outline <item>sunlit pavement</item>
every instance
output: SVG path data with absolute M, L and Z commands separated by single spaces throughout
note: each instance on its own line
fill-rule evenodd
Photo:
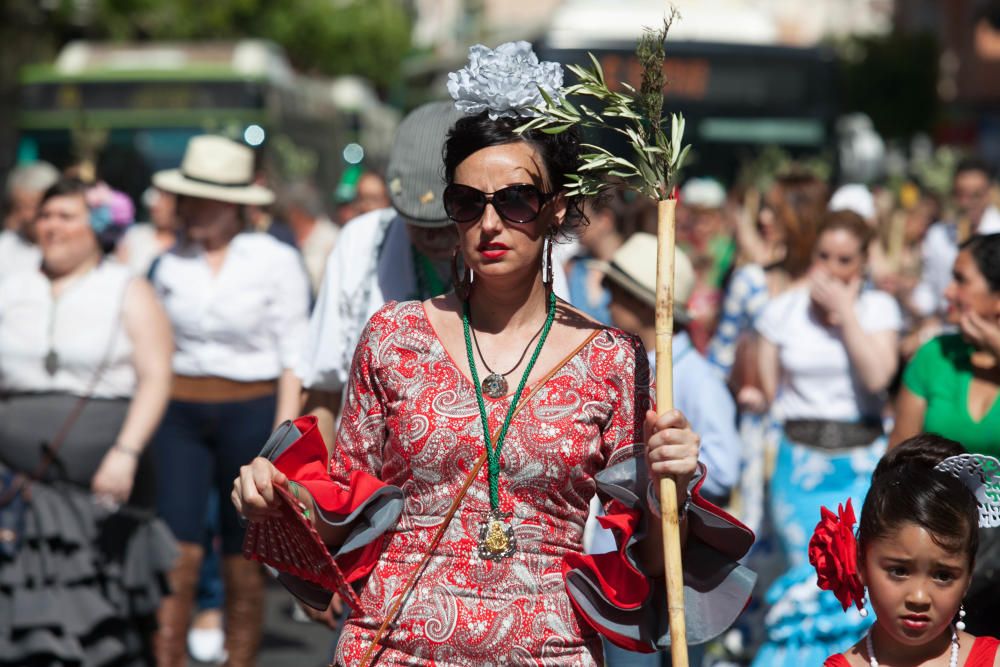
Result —
M 275 581 L 269 579 L 267 589 L 265 626 L 261 651 L 257 663 L 259 667 L 325 667 L 329 665 L 333 632 L 327 628 L 311 622 L 305 623 L 292 620 L 290 611 L 293 598 Z M 201 667 L 206 664 L 191 660 L 189 665 Z

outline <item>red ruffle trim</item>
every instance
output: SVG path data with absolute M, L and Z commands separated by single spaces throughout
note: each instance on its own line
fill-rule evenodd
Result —
M 650 593 L 650 580 L 644 573 L 632 565 L 625 551 L 639 524 L 641 512 L 615 500 L 608 505 L 606 516 L 597 517 L 598 522 L 605 528 L 613 531 L 617 537 L 618 551 L 602 554 L 569 553 L 563 559 L 562 571 L 564 582 L 571 571 L 577 570 L 599 585 L 604 596 L 611 604 L 626 612 L 643 607 Z M 691 504 L 714 515 L 725 523 L 743 529 L 739 533 L 727 535 L 728 540 L 720 540 L 708 530 L 696 533 L 698 538 L 735 560 L 742 558 L 753 544 L 755 538 L 753 532 L 729 514 L 702 497 L 699 490 L 707 477 L 703 468 L 701 477 L 689 493 Z M 580 616 L 596 631 L 621 648 L 639 653 L 652 653 L 656 650 L 649 645 L 620 634 L 601 624 L 600 619 L 589 617 L 571 594 L 570 599 Z
M 649 594 L 649 578 L 633 566 L 625 554 L 626 547 L 637 529 L 641 516 L 640 511 L 631 509 L 619 501 L 612 501 L 607 510 L 607 515 L 596 517 L 601 526 L 614 532 L 617 539 L 618 551 L 601 554 L 570 553 L 563 557 L 562 570 L 564 582 L 571 570 L 585 571 L 589 577 L 597 582 L 606 598 L 615 606 L 624 610 L 634 610 L 642 606 Z M 578 604 L 573 595 L 569 597 L 579 615 L 598 632 L 618 646 L 631 651 L 646 653 L 655 652 L 648 645 L 619 634 L 600 624 L 598 619 L 591 618 Z
M 303 434 L 274 461 L 276 468 L 309 491 L 317 506 L 328 515 L 346 517 L 365 504 L 374 493 L 387 485 L 375 477 L 362 471 L 353 471 L 349 474 L 347 486 L 335 482 L 328 473 L 329 454 L 314 416 L 303 416 L 294 420 L 295 427 Z M 335 559 L 347 582 L 353 583 L 367 576 L 374 568 L 382 548 L 383 538 L 379 538 L 358 550 L 342 554 Z

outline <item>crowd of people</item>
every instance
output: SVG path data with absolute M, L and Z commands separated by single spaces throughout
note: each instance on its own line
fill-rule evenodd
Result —
M 359 178 L 357 198 L 336 208 L 310 183 L 262 186 L 251 148 L 216 135 L 192 138 L 179 168 L 157 173 L 141 202 L 150 222 L 135 225 L 135 205 L 111 183 L 80 181 L 41 162 L 20 166 L 8 176 L 0 262 L 0 664 L 185 665 L 190 652 L 201 660 L 253 666 L 261 641 L 266 562 L 280 570 L 291 561 L 244 540 L 247 519 L 278 532 L 286 488 L 330 551 L 299 550 L 293 558 L 333 559 L 357 597 L 346 601 L 297 571 L 277 574 L 310 617 L 337 630 L 334 664 L 483 664 L 500 656 L 509 663 L 662 665 L 669 637 L 663 595 L 656 479 L 676 480 L 683 536 L 688 633 L 693 664 L 836 665 L 914 664 L 993 665 L 996 646 L 973 635 L 1000 635 L 1000 545 L 949 463 L 967 454 L 1000 457 L 1000 191 L 990 165 L 971 157 L 958 164 L 949 197 L 911 179 L 899 189 L 828 183 L 800 166 L 785 167 L 763 190 L 692 177 L 678 191 L 673 370 L 676 410 L 657 416 L 649 389 L 656 335 L 656 206 L 621 186 L 584 202 L 559 187 L 581 164 L 574 134 L 518 133 L 518 109 L 470 98 L 468 90 L 410 112 L 398 129 L 386 173 Z M 830 507 L 852 537 L 853 508 L 861 508 L 856 580 L 830 581 L 813 552 Z M 286 420 L 299 439 L 257 455 Z

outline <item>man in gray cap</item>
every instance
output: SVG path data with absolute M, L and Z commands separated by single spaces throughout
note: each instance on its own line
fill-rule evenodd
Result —
M 320 431 L 329 447 L 334 443 L 335 423 L 356 345 L 367 320 L 389 300 L 428 299 L 451 289 L 450 260 L 458 241 L 457 231 L 445 213 L 442 202 L 444 179 L 442 150 L 448 131 L 461 116 L 450 101 L 425 104 L 407 115 L 397 129 L 386 174 L 393 207 L 374 210 L 350 220 L 342 229 L 327 262 L 310 322 L 308 339 L 296 372 L 303 384 L 304 412 L 318 417 Z M 338 630 L 343 607 L 337 595 L 325 613 L 300 605 L 309 617 Z
M 390 300 L 426 299 L 450 290 L 450 258 L 459 238 L 453 223 L 448 219 L 441 200 L 444 187 L 442 148 L 448 131 L 461 115 L 450 101 L 425 104 L 408 115 L 398 127 L 386 174 L 393 208 L 380 209 L 358 216 L 345 225 L 329 257 L 311 321 L 309 337 L 297 371 L 305 390 L 305 410 L 319 418 L 321 432 L 329 445 L 333 442 L 334 422 L 348 376 L 355 346 L 369 317 Z

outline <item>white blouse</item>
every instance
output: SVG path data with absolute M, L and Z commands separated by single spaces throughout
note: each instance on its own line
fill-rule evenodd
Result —
M 772 300 L 765 308 L 756 322 L 757 331 L 777 347 L 782 373 L 774 406 L 775 415 L 780 419 L 820 419 L 842 421 L 854 421 L 864 418 L 879 418 L 886 399 L 885 392 L 869 393 L 853 369 L 846 347 L 837 329 L 818 322 L 810 308 L 811 300 L 808 288 L 803 287 L 790 290 Z M 880 290 L 864 289 L 853 306 L 861 326 L 865 332 L 899 331 L 902 325 L 902 317 L 895 299 Z
M 18 233 L 11 230 L 2 230 L 0 234 L 0 279 L 12 274 L 23 271 L 37 268 L 41 260 L 41 253 L 37 246 L 24 240 Z
M 90 395 L 97 398 L 130 398 L 135 391 L 136 377 L 132 361 L 132 343 L 124 328 L 121 314 L 125 293 L 133 277 L 127 268 L 111 260 L 105 260 L 94 269 L 69 284 L 58 298 L 53 299 L 50 282 L 37 268 L 13 273 L 0 282 L 0 389 L 13 393 L 58 392 L 88 396 L 98 368 L 110 349 L 108 361 Z M 51 350 L 54 354 L 51 374 L 45 367 Z
M 190 376 L 213 376 L 244 382 L 277 379 L 285 369 L 294 368 L 303 345 L 308 323 L 310 288 L 300 256 L 295 249 L 263 233 L 247 232 L 238 235 L 231 241 L 222 266 L 217 274 L 213 274 L 199 245 L 180 246 L 163 255 L 153 270 L 153 284 L 161 298 L 174 329 L 175 351 L 172 368 L 176 374 Z

